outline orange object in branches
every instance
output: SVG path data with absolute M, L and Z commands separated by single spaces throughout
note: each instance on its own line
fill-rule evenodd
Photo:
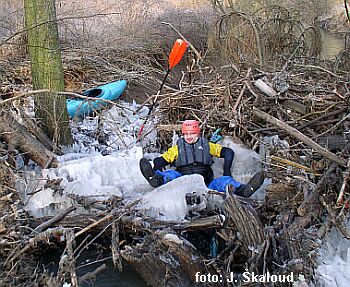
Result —
M 179 63 L 183 56 L 187 48 L 188 44 L 187 42 L 181 39 L 177 39 L 175 42 L 169 55 L 168 64 L 168 68 L 160 87 L 154 100 L 150 107 L 146 118 L 139 130 L 137 137 L 137 141 L 141 141 L 141 135 L 143 131 L 144 127 L 148 120 L 156 102 L 158 96 L 161 92 L 165 82 L 172 68 L 176 66 Z
M 177 39 L 174 44 L 172 49 L 169 55 L 169 70 L 176 66 L 179 63 L 183 56 L 187 48 L 188 44 L 186 41 L 179 39 Z

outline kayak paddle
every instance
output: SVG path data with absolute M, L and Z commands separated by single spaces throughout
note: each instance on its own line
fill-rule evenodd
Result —
M 168 62 L 168 68 L 160 87 L 150 107 L 147 115 L 145 120 L 141 126 L 138 133 L 137 140 L 138 141 L 140 140 L 144 127 L 148 120 L 156 102 L 157 98 L 161 92 L 167 78 L 171 69 L 173 68 L 179 63 L 183 56 L 187 48 L 188 44 L 187 42 L 181 39 L 177 39 L 175 42 L 169 55 Z

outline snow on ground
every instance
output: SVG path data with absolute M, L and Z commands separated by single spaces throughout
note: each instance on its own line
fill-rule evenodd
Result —
M 350 286 L 350 240 L 346 239 L 337 229 L 333 228 L 330 232 L 325 238 L 321 247 L 318 251 L 320 256 L 319 255 L 318 261 L 319 265 L 315 271 L 315 276 L 319 281 L 316 287 L 346 287 Z M 350 220 L 348 220 L 347 225 L 348 231 L 350 227 Z
M 164 185 L 159 187 L 144 195 L 142 202 L 143 209 L 146 210 L 148 215 L 158 219 L 166 221 L 175 220 L 183 220 L 188 213 L 188 208 L 186 204 L 185 197 L 186 193 L 190 193 L 195 192 L 199 194 L 207 194 L 208 189 L 205 184 L 203 177 L 197 174 L 181 177 Z
M 146 107 L 142 109 L 135 115 L 134 111 L 139 107 L 136 103 L 129 104 L 123 103 L 124 108 L 114 107 L 100 117 L 86 118 L 81 121 L 72 121 L 71 125 L 75 142 L 73 146 L 66 150 L 64 155 L 58 157 L 59 168 L 42 170 L 25 167 L 23 176 L 26 180 L 19 180 L 17 186 L 21 191 L 27 209 L 34 216 L 39 217 L 56 214 L 62 209 L 76 204 L 72 197 L 81 196 L 97 199 L 107 199 L 113 196 L 123 197 L 125 201 L 141 199 L 139 208 L 147 214 L 161 220 L 183 220 L 188 213 L 188 208 L 185 201 L 185 194 L 195 192 L 206 195 L 208 191 L 202 177 L 198 175 L 184 176 L 155 189 L 150 186 L 139 170 L 139 159 L 144 156 L 142 150 L 146 147 L 151 151 L 145 155 L 151 159 L 159 155 L 154 148 L 157 134 L 151 126 L 155 123 L 151 121 L 145 128 L 147 136 L 141 143 L 136 143 L 136 135 L 143 121 L 141 117 L 146 115 L 148 111 Z M 319 265 L 316 271 L 316 276 L 320 281 L 321 286 L 328 287 L 349 287 L 350 275 L 350 242 L 342 237 L 337 230 L 332 230 L 326 238 L 320 250 Z M 234 143 L 232 139 L 227 137 L 220 143 L 224 146 L 231 147 L 235 152 L 235 157 L 232 169 L 232 174 L 235 179 L 244 183 L 248 182 L 252 175 L 261 169 L 260 157 L 257 153 L 246 149 Z M 61 186 L 64 191 L 54 191 L 50 188 L 45 188 L 46 179 L 54 179 L 62 178 Z M 222 176 L 223 159 L 215 159 L 213 167 L 215 177 Z M 253 195 L 256 199 L 263 200 L 265 196 L 264 187 Z M 87 212 L 81 207 L 77 212 Z M 271 181 L 265 179 L 265 186 Z M 220 196 L 216 196 L 216 200 L 220 200 Z
M 156 189 L 152 188 L 144 178 L 139 169 L 139 160 L 145 155 L 151 159 L 159 155 L 155 150 L 156 132 L 152 127 L 157 119 L 150 120 L 144 131 L 145 138 L 140 142 L 136 142 L 137 133 L 148 112 L 147 106 L 135 113 L 139 106 L 135 103 L 122 103 L 120 108 L 116 106 L 105 112 L 99 117 L 87 117 L 82 120 L 73 119 L 71 125 L 75 144 L 64 151 L 64 155 L 58 157 L 59 164 L 58 168 L 40 170 L 36 169 L 25 172 L 24 176 L 26 180 L 18 183 L 18 187 L 22 190 L 24 201 L 28 210 L 36 217 L 56 214 L 61 210 L 75 204 L 75 199 L 82 196 L 97 200 L 104 200 L 114 196 L 123 197 L 125 201 L 142 199 L 139 207 L 149 215 L 162 220 L 183 220 L 188 213 L 188 209 L 185 201 L 185 194 L 195 192 L 206 194 L 208 189 L 205 185 L 202 177 L 198 175 L 185 176 Z M 235 152 L 235 158 L 233 168 L 233 174 L 236 179 L 244 183 L 248 182 L 252 175 L 261 169 L 259 155 L 251 150 L 247 150 L 233 143 L 231 138 L 226 138 L 221 145 L 233 148 Z M 55 191 L 50 188 L 45 187 L 46 179 L 63 178 L 60 184 L 61 190 Z M 223 159 L 216 159 L 213 168 L 216 177 L 222 176 Z M 263 193 L 257 193 L 261 200 L 265 197 Z M 143 155 L 144 148 L 147 147 L 148 153 Z M 81 212 L 85 210 L 81 208 L 76 212 Z
M 143 189 L 147 182 L 142 176 L 138 168 L 138 162 L 142 155 L 142 148 L 133 148 L 141 153 L 139 157 L 137 152 L 130 155 L 126 155 L 122 157 L 113 154 L 105 156 L 99 155 L 95 155 L 63 163 L 56 169 L 44 170 L 42 173 L 45 178 L 64 178 L 61 184 L 65 189 L 65 193 L 98 198 L 103 199 L 108 198 L 112 195 L 121 197 L 138 190 L 141 185 Z

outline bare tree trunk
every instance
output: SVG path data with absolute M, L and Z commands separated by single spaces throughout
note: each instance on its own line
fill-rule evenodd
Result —
M 53 153 L 45 148 L 46 147 L 27 131 L 25 127 L 20 124 L 15 120 L 11 114 L 4 110 L 0 110 L 0 137 L 4 139 L 7 143 L 9 147 L 9 150 L 17 149 L 24 153 L 28 157 L 34 161 L 40 166 L 44 168 L 54 164 L 54 167 L 57 163 Z
M 60 52 L 56 17 L 55 0 L 24 0 L 25 18 L 28 36 L 29 54 L 31 62 L 31 71 L 34 89 L 48 89 L 54 91 L 64 91 L 64 78 Z M 38 117 L 42 122 L 45 133 L 57 144 L 72 144 L 72 138 L 70 129 L 65 97 L 52 94 L 48 94 L 35 99 Z

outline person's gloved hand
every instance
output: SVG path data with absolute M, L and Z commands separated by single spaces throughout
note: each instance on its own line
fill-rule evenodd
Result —
M 212 135 L 210 139 L 210 142 L 215 143 L 216 143 L 222 139 L 223 137 L 220 135 L 218 134 L 221 132 L 221 128 L 218 128 Z
M 174 179 L 179 177 L 183 175 L 182 174 L 174 170 L 165 170 L 164 172 L 157 170 L 155 173 L 162 176 L 164 181 L 164 184 L 173 180 Z
M 220 192 L 225 192 L 226 190 L 226 186 L 230 184 L 231 185 L 236 189 L 237 188 L 242 184 L 236 181 L 230 176 L 222 176 L 215 179 L 209 184 L 208 188 L 211 189 L 216 190 Z

